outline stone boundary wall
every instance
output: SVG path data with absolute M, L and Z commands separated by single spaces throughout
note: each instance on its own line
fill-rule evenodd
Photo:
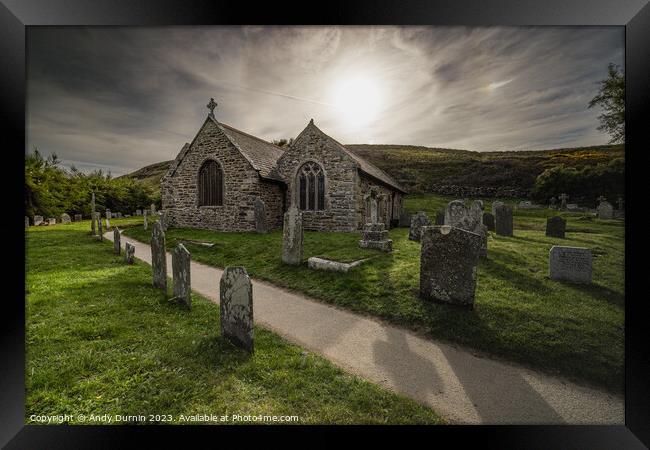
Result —
M 436 194 L 453 196 L 458 198 L 477 197 L 501 197 L 510 198 L 514 197 L 519 198 L 529 198 L 529 191 L 525 189 L 510 187 L 506 186 L 500 187 L 478 187 L 451 185 L 434 185 L 429 188 L 427 192 Z

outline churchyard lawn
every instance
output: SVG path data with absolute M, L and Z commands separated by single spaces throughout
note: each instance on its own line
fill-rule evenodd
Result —
M 361 233 L 328 233 L 304 232 L 304 263 L 297 267 L 281 264 L 282 231 L 278 230 L 267 234 L 218 232 L 188 229 L 169 229 L 166 242 L 168 250 L 182 241 L 191 253 L 193 260 L 217 267 L 244 265 L 250 275 L 354 311 L 375 316 L 412 329 L 430 337 L 465 346 L 492 357 L 502 358 L 574 380 L 606 388 L 614 392 L 622 393 L 624 368 L 624 223 L 619 220 L 601 221 L 581 213 L 561 213 L 567 220 L 566 239 L 545 237 L 545 218 L 557 212 L 545 209 L 514 209 L 514 237 L 501 237 L 490 231 L 488 241 L 488 259 L 479 262 L 475 306 L 471 311 L 418 299 L 420 244 L 408 240 L 408 228 L 392 229 L 389 234 L 394 250 L 392 254 L 358 248 L 357 243 Z M 594 256 L 594 280 L 592 285 L 577 285 L 548 280 L 548 254 L 553 244 L 591 248 Z M 318 256 L 347 262 L 369 256 L 374 257 L 346 274 L 307 269 L 306 258 Z M 406 208 L 412 213 L 423 210 L 434 221 L 436 211 L 454 199 L 431 195 L 406 197 Z M 148 243 L 151 232 L 136 226 L 125 231 L 127 235 Z M 215 243 L 210 248 L 190 241 Z M 489 201 L 484 208 L 488 212 L 492 206 Z
M 171 303 L 152 287 L 150 266 L 137 260 L 133 266 L 125 264 L 122 256 L 114 255 L 111 241 L 100 242 L 89 235 L 90 221 L 77 223 L 44 227 L 30 227 L 26 234 L 26 423 L 32 415 L 74 415 L 73 423 L 81 423 L 78 414 L 86 415 L 85 424 L 103 424 L 89 420 L 91 414 L 125 415 L 160 415 L 158 423 L 171 414 L 178 422 L 180 415 L 217 414 L 299 416 L 301 423 L 442 423 L 441 418 L 428 408 L 343 372 L 324 359 L 287 342 L 274 333 L 255 327 L 255 352 L 251 357 L 219 336 L 219 306 L 198 295 L 192 294 L 192 312 Z M 142 217 L 111 220 L 112 224 L 122 227 L 142 223 Z

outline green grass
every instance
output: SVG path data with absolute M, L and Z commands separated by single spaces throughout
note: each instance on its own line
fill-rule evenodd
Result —
M 126 266 L 122 257 L 112 254 L 112 242 L 99 242 L 89 235 L 89 221 L 68 225 L 30 228 L 26 234 L 27 259 L 26 344 L 26 423 L 31 415 L 74 415 L 67 423 L 81 423 L 78 414 L 141 415 L 172 415 L 177 422 L 181 414 L 256 415 L 298 416 L 301 423 L 372 423 L 410 423 L 434 424 L 443 422 L 432 410 L 344 372 L 322 358 L 288 343 L 275 334 L 259 327 L 255 328 L 255 352 L 251 357 L 221 338 L 219 330 L 219 306 L 193 293 L 191 312 L 170 303 L 161 292 L 151 287 L 151 267 L 141 261 Z M 113 219 L 112 223 L 124 227 L 143 222 L 140 218 Z
M 357 248 L 358 233 L 326 233 L 306 232 L 304 257 L 328 255 L 348 260 L 370 252 L 376 256 L 347 274 L 309 270 L 305 265 L 294 267 L 280 263 L 282 232 L 276 231 L 263 235 L 251 233 L 221 233 L 203 230 L 171 229 L 167 231 L 167 247 L 171 248 L 184 238 L 216 243 L 212 248 L 187 243 L 194 260 L 214 266 L 244 265 L 252 276 L 354 311 L 375 316 L 418 331 L 430 337 L 466 346 L 485 353 L 617 392 L 622 391 L 624 359 L 624 224 L 620 221 L 585 220 L 583 214 L 565 213 L 567 221 L 567 239 L 547 238 L 544 233 L 545 218 L 554 212 L 547 210 L 515 210 L 515 237 L 488 236 L 489 258 L 479 263 L 475 308 L 471 312 L 418 299 L 420 244 L 408 240 L 408 229 L 394 229 L 389 232 L 395 252 L 387 254 Z M 586 286 L 548 280 L 548 252 L 552 245 L 590 247 L 595 255 L 593 285 Z M 412 212 L 425 209 L 430 215 L 449 200 L 438 196 L 425 195 L 407 198 L 406 207 Z M 126 231 L 130 236 L 148 243 L 150 234 L 138 227 Z

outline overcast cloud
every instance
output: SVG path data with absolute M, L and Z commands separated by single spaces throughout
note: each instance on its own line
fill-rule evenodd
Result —
M 556 148 L 605 144 L 609 137 L 596 130 L 598 110 L 586 108 L 611 62 L 624 66 L 624 33 L 622 27 L 465 28 L 461 27 L 260 27 L 60 28 L 28 28 L 27 150 L 37 146 L 42 153 L 56 152 L 66 165 L 73 164 L 85 171 L 102 168 L 117 176 L 153 163 L 174 158 L 184 143 L 192 140 L 206 116 L 210 96 L 217 100 L 216 119 L 267 140 L 295 137 L 312 117 L 321 129 L 343 143 L 409 144 L 483 151 Z

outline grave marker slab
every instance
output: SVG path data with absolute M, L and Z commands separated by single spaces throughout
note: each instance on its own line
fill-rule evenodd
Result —
M 166 294 L 167 290 L 167 280 L 165 238 L 165 233 L 160 222 L 156 222 L 153 226 L 151 241 L 152 260 L 153 282 L 153 286 L 162 289 Z
M 74 216 L 74 220 L 75 222 L 79 222 L 83 220 L 83 218 L 82 214 L 75 214 Z
M 614 210 L 613 207 L 609 202 L 605 201 L 601 201 L 597 208 L 597 214 L 599 219 L 612 219 Z
M 125 245 L 125 262 L 128 264 L 133 264 L 134 261 L 135 247 L 134 245 L 128 242 Z
M 489 231 L 495 231 L 495 223 L 494 216 L 492 213 L 488 212 L 484 212 L 483 215 L 482 221 Z
M 148 228 L 148 221 L 147 210 L 144 210 L 143 213 L 143 224 L 144 230 L 147 230 Z
M 174 298 L 177 302 L 181 303 L 189 309 L 191 309 L 191 290 L 190 267 L 190 253 L 180 242 L 173 251 L 172 256 L 173 288 L 173 292 Z
M 100 241 L 103 241 L 103 228 L 102 224 L 101 213 L 100 212 L 96 212 L 97 229 L 98 235 L 99 236 L 97 236 Z
M 96 226 L 95 222 L 96 220 L 95 199 L 95 195 L 93 191 L 91 194 L 91 229 L 92 235 L 96 235 L 97 234 L 96 230 Z
M 555 216 L 547 218 L 546 225 L 546 236 L 550 237 L 565 238 L 566 220 L 560 216 Z
M 468 208 L 464 201 L 458 200 L 450 201 L 445 209 L 445 225 L 455 227 L 478 234 L 482 238 L 481 253 L 482 258 L 487 256 L 487 228 L 483 223 L 483 202 L 479 200 L 474 201 Z
M 110 210 L 108 209 L 106 209 L 105 213 L 106 225 L 106 229 L 109 230 L 110 228 L 110 220 L 112 216 L 112 214 Z
M 30 224 L 29 217 L 27 216 L 25 216 L 25 228 L 28 228 Z
M 44 220 L 43 216 L 38 215 L 34 215 L 34 221 L 33 219 L 34 226 L 36 226 L 40 225 L 43 221 Z
M 302 215 L 296 206 L 291 206 L 288 211 L 284 214 L 283 229 L 283 238 L 282 261 L 287 264 L 297 265 L 301 264 L 303 256 L 303 250 L 304 234 L 302 220 Z
M 412 217 L 411 222 L 409 233 L 409 240 L 420 242 L 422 229 L 423 227 L 432 225 L 425 212 L 420 211 Z
M 249 352 L 253 352 L 253 302 L 252 283 L 244 267 L 226 267 L 220 281 L 220 305 L 221 335 L 237 346 L 243 348 Z
M 48 220 L 48 224 L 51 225 L 55 225 L 56 223 L 56 218 L 49 218 Z
M 71 218 L 67 213 L 63 213 L 61 216 L 61 223 L 64 224 L 70 224 L 71 222 Z
M 553 280 L 574 282 L 577 283 L 591 283 L 592 279 L 592 253 L 590 249 L 579 247 L 553 246 L 549 252 L 549 277 Z
M 495 231 L 497 235 L 506 236 L 513 236 L 513 214 L 512 207 L 503 203 L 498 204 L 500 205 L 493 206 L 493 210 L 495 218 Z
M 115 254 L 120 255 L 121 251 L 121 232 L 116 226 L 113 231 L 114 231 L 114 237 L 113 235 L 114 245 L 114 252 Z

